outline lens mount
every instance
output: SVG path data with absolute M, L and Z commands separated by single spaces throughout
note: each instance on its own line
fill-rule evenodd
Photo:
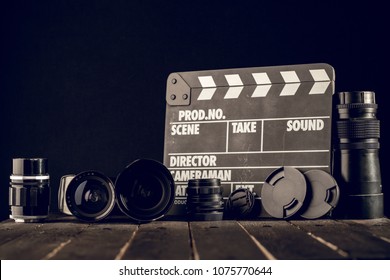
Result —
M 87 222 L 95 222 L 107 217 L 115 206 L 115 194 L 114 185 L 110 179 L 100 172 L 94 171 L 85 171 L 75 176 L 71 181 L 66 191 L 66 203 L 70 212 L 76 217 Z
M 169 170 L 164 165 L 157 161 L 149 159 L 138 159 L 127 166 L 117 177 L 115 184 L 116 199 L 118 206 L 122 212 L 132 219 L 138 222 L 149 222 L 163 217 L 173 205 L 175 192 L 174 191 L 174 180 Z

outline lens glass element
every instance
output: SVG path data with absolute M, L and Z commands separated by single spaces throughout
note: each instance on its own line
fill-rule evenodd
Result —
M 171 174 L 167 168 L 162 164 L 156 161 L 148 159 L 141 159 L 135 161 L 126 167 L 117 177 L 115 185 L 116 197 L 118 205 L 122 212 L 134 220 L 141 222 L 145 222 L 155 220 L 164 216 L 171 207 L 174 199 L 174 182 Z
M 107 189 L 102 182 L 97 181 L 93 180 L 89 180 L 81 183 L 76 190 L 75 195 L 75 201 L 77 206 L 83 209 L 85 213 L 91 214 L 102 211 L 106 207 L 108 199 L 109 194 Z
M 112 210 L 115 204 L 115 197 L 114 186 L 111 180 L 101 173 L 94 171 L 87 171 L 79 174 L 70 182 L 66 194 L 66 198 L 67 206 L 73 215 L 80 219 L 88 221 L 97 221 L 106 217 Z

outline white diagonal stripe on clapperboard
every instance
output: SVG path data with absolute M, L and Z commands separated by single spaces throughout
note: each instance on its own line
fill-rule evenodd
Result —
M 257 85 L 251 97 L 265 97 L 269 91 L 271 87 L 271 83 L 272 84 L 267 74 L 268 73 L 263 72 L 261 73 L 252 73 L 252 75 Z
M 237 74 L 232 74 L 228 75 L 225 75 L 225 77 L 229 86 L 230 86 L 227 92 L 224 97 L 224 99 L 233 99 L 238 98 L 242 91 L 244 87 L 243 88 L 243 83 L 239 75 Z
M 309 93 L 310 95 L 319 94 L 325 94 L 325 93 L 331 82 L 329 77 L 325 70 L 326 69 L 311 69 L 309 71 L 314 81 L 314 83 Z M 279 95 L 281 96 L 293 96 L 297 93 L 301 83 L 296 71 L 279 71 L 285 84 Z M 251 97 L 266 97 L 272 86 L 271 80 L 266 72 L 261 72 L 257 73 L 251 73 L 256 84 L 257 85 L 252 94 Z M 223 99 L 235 99 L 239 97 L 244 87 L 244 85 L 239 74 L 228 74 L 224 76 L 229 86 L 229 87 Z M 202 88 L 202 90 L 197 100 L 211 100 L 216 92 L 217 87 L 212 76 L 199 76 L 198 78 Z
M 212 77 L 213 76 L 199 76 L 198 78 L 201 85 L 203 89 L 202 90 L 198 98 L 198 100 L 211 100 L 216 90 L 216 85 Z
M 309 93 L 310 94 L 324 94 L 326 91 L 330 83 L 330 79 L 325 70 L 326 69 L 311 69 L 313 70 L 309 70 L 315 82 L 312 88 Z
M 295 71 L 282 71 L 279 73 L 283 76 L 282 77 L 286 84 L 283 88 L 280 94 L 280 96 L 291 96 L 295 95 L 300 85 L 300 81 Z

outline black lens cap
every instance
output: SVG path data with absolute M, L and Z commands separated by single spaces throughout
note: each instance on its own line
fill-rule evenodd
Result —
M 328 173 L 324 171 L 320 170 L 311 170 L 304 173 L 308 186 L 311 190 L 311 197 L 305 209 L 300 215 L 304 218 L 309 219 L 314 219 L 322 217 L 328 213 L 337 206 L 339 200 L 340 194 L 340 190 L 335 179 Z
M 78 174 L 71 180 L 66 190 L 66 203 L 70 212 L 76 217 L 81 220 L 89 222 L 95 222 L 103 219 L 108 216 L 115 206 L 115 195 L 114 184 L 108 177 L 101 173 L 96 171 L 86 171 Z
M 279 218 L 287 218 L 291 217 L 299 211 L 303 205 L 306 197 L 307 189 L 306 181 L 304 175 L 297 169 L 290 167 L 281 167 L 272 172 L 266 179 L 263 185 L 261 193 L 261 201 L 264 208 L 272 217 Z

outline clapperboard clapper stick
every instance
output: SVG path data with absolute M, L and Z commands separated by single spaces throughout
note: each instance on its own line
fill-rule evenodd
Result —
M 332 97 L 334 90 L 334 70 L 329 64 L 305 64 L 296 65 L 185 72 L 171 73 L 167 79 L 165 136 L 164 151 L 164 163 L 172 173 L 176 185 L 175 194 L 175 202 L 169 214 L 176 215 L 186 215 L 186 189 L 188 180 L 195 178 L 221 178 L 224 200 L 234 189 L 247 188 L 259 195 L 265 179 L 273 170 L 283 166 L 296 168 L 303 172 L 314 169 L 330 172 L 331 151 Z M 267 216 L 266 212 L 262 211 L 259 216 Z

